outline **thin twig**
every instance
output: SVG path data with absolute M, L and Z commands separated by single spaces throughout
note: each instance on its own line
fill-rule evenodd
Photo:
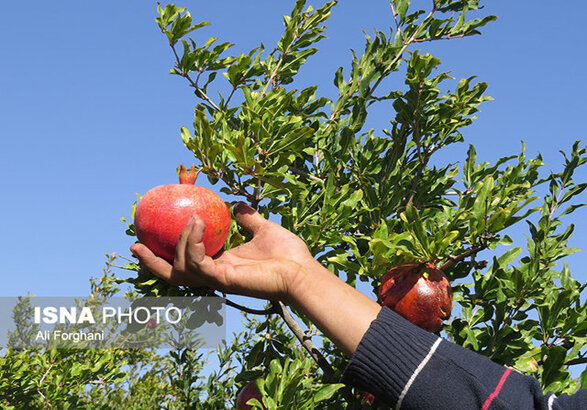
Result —
M 461 254 L 455 256 L 453 255 L 449 256 L 449 260 L 441 265 L 439 269 L 443 271 L 449 268 L 459 262 L 469 257 L 474 256 L 481 251 L 487 248 L 488 245 L 485 240 L 483 243 L 474 246 Z
M 237 85 L 234 85 L 231 91 L 231 92 L 226 100 L 224 104 L 227 108 L 229 104 L 229 103 L 238 87 Z
M 420 82 L 416 95 L 416 102 L 414 110 L 414 120 L 412 126 L 413 136 L 413 140 L 415 140 L 417 149 L 417 155 L 419 163 L 419 166 L 415 176 L 412 182 L 411 193 L 409 198 L 406 204 L 412 204 L 415 196 L 419 182 L 423 175 L 424 168 L 425 168 L 430 156 L 426 156 L 426 160 L 425 162 L 422 153 L 421 134 L 418 120 L 419 118 L 419 106 L 421 93 L 423 84 Z
M 569 366 L 572 365 L 583 364 L 587 363 L 587 357 L 582 357 L 584 358 L 579 358 L 571 360 L 565 363 L 565 365 Z
M 274 80 L 280 67 L 283 62 L 284 58 L 287 54 L 291 45 L 291 43 L 286 50 L 282 53 L 280 58 L 275 68 L 271 74 L 261 93 L 261 98 L 263 98 L 266 94 L 270 85 Z
M 200 69 L 198 73 L 197 79 L 194 81 L 188 73 L 182 70 L 181 71 L 181 75 L 189 82 L 192 87 L 196 89 L 198 96 L 207 102 L 218 112 L 222 112 L 219 106 L 205 93 L 203 89 L 198 86 L 198 80 L 201 75 L 204 71 Z M 176 59 L 176 67 L 181 70 L 181 60 L 175 48 L 175 45 L 171 44 L 170 45 Z M 238 129 L 238 125 L 231 119 L 227 119 L 228 125 L 234 130 Z M 234 88 L 229 99 L 231 98 L 235 90 Z
M 40 388 L 45 379 L 54 365 L 55 363 L 55 361 L 53 360 L 50 365 L 47 369 L 45 373 L 44 373 L 37 386 L 36 391 L 42 396 L 43 400 L 47 402 L 48 401 L 45 395 L 41 392 Z
M 240 310 L 247 313 L 253 314 L 264 315 L 268 315 L 276 313 L 279 313 L 278 309 L 273 305 L 268 309 L 264 309 L 262 310 L 249 308 L 245 306 L 236 303 L 228 299 L 224 298 L 227 305 Z
M 386 73 L 390 71 L 393 67 L 401 58 L 406 49 L 417 39 L 419 34 L 419 30 L 416 30 L 410 39 L 406 43 L 404 40 L 403 46 L 392 61 L 383 72 Z M 381 76 L 375 83 L 371 89 L 371 95 L 383 80 L 386 76 Z M 433 9 L 424 20 L 426 20 L 432 17 L 434 13 Z
M 562 195 L 566 188 L 565 184 L 563 183 L 561 186 L 561 188 L 555 200 L 554 206 L 553 206 L 549 215 L 549 219 L 552 219 L 558 208 L 560 204 L 560 201 L 562 197 Z
M 221 173 L 215 170 L 211 170 L 214 176 L 220 179 L 221 180 L 232 189 L 234 194 L 236 194 L 244 196 L 251 202 L 255 200 L 255 196 L 246 191 L 243 187 L 242 189 L 242 184 L 239 183 L 240 187 L 223 177 Z
M 54 360 L 53 360 L 42 377 L 39 382 L 39 387 L 42 384 L 49 373 L 52 367 L 54 366 L 55 362 Z
M 325 184 L 325 182 L 323 179 L 292 166 L 290 166 L 289 169 L 291 171 L 295 174 L 302 176 L 320 183 Z
M 287 47 L 282 53 L 278 62 L 270 76 L 261 93 L 261 99 L 265 96 L 268 91 L 269 86 L 273 83 L 278 72 L 282 65 L 285 58 L 289 53 L 292 47 L 296 40 L 294 38 Z M 303 27 L 308 17 L 307 13 L 300 25 L 300 28 Z
M 192 79 L 187 72 L 181 70 L 182 75 L 183 77 L 187 79 L 190 84 L 199 92 L 199 96 L 210 104 L 215 110 L 220 111 L 220 109 L 207 95 L 198 85 L 197 82 Z M 173 52 L 176 59 L 177 69 L 181 69 L 181 60 L 177 52 L 174 44 L 169 44 Z
M 419 39 L 417 39 L 413 40 L 413 43 L 419 43 L 432 41 L 441 40 L 448 40 L 460 38 L 464 38 L 466 34 L 461 34 L 453 36 L 449 34 L 449 35 L 438 37 L 430 37 Z
M 383 73 L 370 89 L 369 94 L 373 95 L 376 89 L 387 76 L 395 65 L 401 58 L 406 50 L 411 44 L 415 42 L 419 34 L 418 29 L 409 40 L 403 42 L 403 45 L 394 58 L 383 71 Z M 323 135 L 334 122 L 336 117 L 342 111 L 342 108 L 335 107 L 335 109 L 331 115 L 328 122 L 325 127 L 321 134 Z M 360 81 L 355 85 L 354 89 L 351 89 L 347 95 L 349 97 L 353 95 L 356 91 L 360 85 Z M 435 13 L 433 9 L 426 18 L 425 20 L 429 18 Z M 399 26 L 398 29 L 399 32 Z
M 396 27 L 396 31 L 399 31 L 399 22 L 397 16 L 398 18 L 398 14 L 396 10 L 392 1 L 390 1 L 390 5 L 395 23 Z

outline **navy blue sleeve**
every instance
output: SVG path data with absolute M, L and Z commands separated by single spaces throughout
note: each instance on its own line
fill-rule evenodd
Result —
M 343 376 L 342 382 L 372 393 L 391 407 L 405 409 L 542 409 L 546 410 L 565 409 L 578 409 L 587 410 L 587 390 L 581 390 L 574 395 L 557 397 L 552 394 L 544 395 L 537 380 L 492 362 L 488 358 L 449 342 L 412 324 L 384 306 L 361 341 Z

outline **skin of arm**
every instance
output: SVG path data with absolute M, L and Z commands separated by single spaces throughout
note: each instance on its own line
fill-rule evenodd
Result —
M 152 273 L 172 284 L 196 287 L 208 287 L 222 292 L 282 301 L 305 313 L 312 322 L 343 351 L 350 356 L 354 353 L 360 341 L 381 308 L 376 302 L 338 278 L 313 258 L 303 240 L 279 225 L 267 220 L 245 203 L 237 203 L 234 208 L 235 220 L 254 236 L 251 241 L 212 257 L 206 256 L 202 240 L 205 228 L 204 222 L 196 215 L 190 218 L 179 239 L 173 265 L 155 255 L 143 244 L 138 243 L 131 245 L 131 252 Z

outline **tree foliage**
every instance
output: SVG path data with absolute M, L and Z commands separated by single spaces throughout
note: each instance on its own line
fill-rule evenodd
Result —
M 564 156 L 559 172 L 545 172 L 541 156 L 527 159 L 523 144 L 519 153 L 500 158 L 493 164 L 479 160 L 475 147 L 470 144 L 466 157 L 439 166 L 435 154 L 465 140 L 465 128 L 473 122 L 481 104 L 491 98 L 484 94 L 488 85 L 472 77 L 457 80 L 440 70 L 440 60 L 421 49 L 429 42 L 473 36 L 497 17 L 483 15 L 480 0 L 435 0 L 428 9 L 418 9 L 422 2 L 393 0 L 390 31 L 366 34 L 363 52 L 353 51 L 350 65 L 337 68 L 332 80 L 338 94 L 332 100 L 318 85 L 296 89 L 296 77 L 324 39 L 325 25 L 338 3 L 334 0 L 315 8 L 297 0 L 290 15 L 283 18 L 283 33 L 271 50 L 261 45 L 245 53 L 230 55 L 232 44 L 214 38 L 200 40 L 198 32 L 207 22 L 194 23 L 188 10 L 171 4 L 159 6 L 156 21 L 170 47 L 175 61 L 170 73 L 183 78 L 194 91 L 196 102 L 193 125 L 181 127 L 181 138 L 213 185 L 229 197 L 245 201 L 303 238 L 317 259 L 354 287 L 364 282 L 376 292 L 383 274 L 391 266 L 410 261 L 428 261 L 443 269 L 452 282 L 456 313 L 442 331 L 443 337 L 538 379 L 546 392 L 570 393 L 587 384 L 587 372 L 579 373 L 572 366 L 587 363 L 587 309 L 582 296 L 585 286 L 573 278 L 564 258 L 577 250 L 567 246 L 575 227 L 566 220 L 582 204 L 576 200 L 587 185 L 573 181 L 574 172 L 587 161 L 585 150 L 577 141 Z M 255 379 L 268 408 L 343 408 L 359 408 L 365 405 L 354 390 L 335 384 L 348 360 L 322 335 L 313 338 L 319 342 L 321 354 L 311 360 L 290 332 L 291 324 L 274 305 L 261 320 L 247 318 L 247 330 L 217 350 L 218 368 L 203 382 L 201 358 L 195 351 L 173 352 L 163 358 L 146 360 L 152 370 L 130 381 L 125 389 L 103 388 L 120 401 L 148 394 L 140 388 L 141 382 L 153 387 L 153 396 L 168 403 L 170 408 L 231 408 L 237 389 Z M 130 262 L 126 267 L 139 273 L 128 281 L 142 295 L 200 294 L 203 290 L 172 287 Z M 376 104 L 388 108 L 390 122 L 377 130 L 367 127 L 369 113 Z M 241 244 L 248 236 L 234 224 L 227 247 Z M 513 229 L 528 229 L 525 249 L 510 237 Z M 315 330 L 303 315 L 297 314 L 310 334 Z M 393 78 L 404 78 L 398 90 L 390 85 Z M 90 389 L 94 401 L 102 394 Z M 127 233 L 135 233 L 131 222 Z

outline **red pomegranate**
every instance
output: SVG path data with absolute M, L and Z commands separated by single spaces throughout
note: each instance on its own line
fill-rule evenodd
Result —
M 430 263 L 409 263 L 397 266 L 387 271 L 382 280 L 378 295 L 379 303 L 390 308 L 414 324 L 430 332 L 435 332 L 441 328 L 444 320 L 449 318 L 452 308 L 452 291 L 449 283 L 443 272 Z
M 188 170 L 181 164 L 179 177 L 180 183 L 163 185 L 158 186 L 148 191 L 140 200 L 135 211 L 134 221 L 138 239 L 154 253 L 170 262 L 174 260 L 176 244 L 191 215 L 196 214 L 204 221 L 206 226 L 203 241 L 207 255 L 213 256 L 222 248 L 230 232 L 231 214 L 225 202 L 214 192 L 204 187 L 194 185 L 197 175 L 194 164 L 188 172 Z
M 262 400 L 262 396 L 256 386 L 254 380 L 245 385 L 239 393 L 237 397 L 236 408 L 238 410 L 249 410 L 253 408 L 253 406 L 246 404 L 250 399 L 254 398 L 258 400 L 262 404 L 263 404 Z M 265 408 L 265 406 L 262 407 Z

